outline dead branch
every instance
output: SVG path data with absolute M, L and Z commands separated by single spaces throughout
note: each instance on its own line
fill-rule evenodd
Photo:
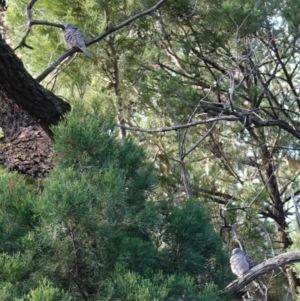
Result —
M 241 290 L 248 284 L 262 275 L 272 270 L 286 265 L 295 263 L 300 261 L 300 251 L 294 251 L 292 252 L 287 252 L 274 257 L 263 262 L 259 264 L 254 267 L 241 278 L 238 279 L 229 284 L 223 291 L 226 292 L 231 292 L 233 293 Z

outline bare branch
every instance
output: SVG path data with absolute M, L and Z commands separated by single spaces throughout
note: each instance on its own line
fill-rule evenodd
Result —
M 148 15 L 152 13 L 156 10 L 163 4 L 168 0 L 160 0 L 152 7 L 148 9 L 129 18 L 123 22 L 118 25 L 109 28 L 108 27 L 106 31 L 99 35 L 94 38 L 93 38 L 86 42 L 86 46 L 92 45 L 93 44 L 103 39 L 110 34 L 130 24 L 136 20 L 144 16 Z M 36 79 L 39 83 L 41 81 L 57 67 L 62 62 L 67 58 L 76 52 L 77 52 L 81 51 L 79 50 L 81 49 L 73 48 L 63 54 L 53 63 L 39 75 Z M 36 0 L 31 1 L 34 2 L 38 0 Z
M 259 277 L 260 276 L 276 268 L 278 268 L 286 265 L 291 264 L 298 262 L 300 262 L 300 251 L 294 251 L 292 252 L 288 252 L 284 253 L 265 261 L 262 263 L 254 267 L 241 278 L 238 279 L 229 284 L 223 291 L 226 292 L 235 292 L 239 291 L 248 284 Z
M 235 121 L 239 120 L 239 118 L 235 116 L 230 115 L 228 116 L 222 116 L 215 118 L 210 118 L 206 120 L 196 121 L 198 122 L 192 122 L 180 125 L 172 126 L 174 127 L 169 127 L 153 129 L 144 129 L 137 127 L 130 127 L 122 125 L 119 124 L 118 127 L 123 127 L 128 130 L 140 132 L 151 133 L 165 132 L 172 131 L 176 131 L 176 130 L 190 127 L 202 124 L 210 123 L 223 120 L 230 121 Z
M 46 21 L 36 20 L 32 20 L 32 9 L 37 0 L 31 0 L 27 6 L 26 10 L 27 20 L 27 29 L 24 36 L 19 44 L 14 50 L 15 52 L 18 48 L 25 47 L 32 49 L 34 48 L 26 44 L 26 40 L 30 32 L 33 25 L 45 25 L 52 26 L 64 29 L 64 26 L 61 24 L 54 23 Z
M 172 127 L 153 129 L 144 129 L 136 127 L 129 127 L 125 125 L 118 125 L 118 126 L 128 130 L 148 133 L 163 132 L 171 131 L 186 128 L 197 125 L 202 124 L 209 123 L 222 120 L 231 121 L 238 121 L 242 123 L 245 127 L 251 131 L 253 128 L 268 127 L 278 127 L 289 133 L 300 140 L 300 132 L 299 128 L 294 126 L 290 124 L 286 121 L 282 119 L 277 118 L 269 120 L 265 120 L 256 113 L 259 109 L 252 110 L 248 110 L 242 109 L 235 107 L 234 110 L 230 110 L 226 104 L 222 103 L 218 103 L 206 101 L 201 100 L 197 106 L 197 108 L 202 108 L 205 113 L 216 116 L 221 113 L 224 115 L 217 117 L 208 119 L 195 122 L 189 122 L 185 124 L 181 125 L 177 125 Z
M 101 40 L 109 34 L 118 30 L 130 24 L 136 20 L 144 16 L 148 15 L 152 13 L 165 3 L 168 0 L 160 0 L 159 2 L 154 5 L 154 6 L 146 10 L 131 17 L 118 25 L 116 25 L 112 27 L 106 32 L 90 40 L 86 43 L 86 45 L 90 45 L 95 43 Z
M 14 50 L 14 51 L 21 47 L 26 47 L 32 49 L 33 49 L 32 47 L 26 44 L 26 40 L 31 30 L 32 13 L 31 11 L 33 6 L 37 0 L 31 0 L 29 4 L 28 4 L 26 9 L 27 19 L 27 29 L 25 34 L 20 43 Z

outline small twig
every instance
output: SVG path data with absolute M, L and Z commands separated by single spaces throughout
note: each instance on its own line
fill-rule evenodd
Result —
M 54 75 L 49 81 L 46 85 L 47 88 L 53 80 L 54 82 L 50 90 L 51 91 L 53 90 L 58 76 L 61 72 L 65 69 L 75 60 L 76 56 L 74 56 L 66 65 L 61 68 L 59 68 L 63 65 L 61 63 L 61 65 L 57 67 L 57 70 Z
M 54 23 L 46 21 L 36 20 L 32 20 L 32 9 L 37 0 L 31 0 L 27 6 L 26 10 L 27 20 L 27 29 L 24 36 L 19 44 L 14 50 L 15 51 L 19 48 L 26 47 L 30 49 L 32 49 L 34 48 L 26 44 L 26 40 L 31 31 L 32 26 L 35 25 L 45 25 L 52 26 L 64 29 L 64 26 L 61 24 Z
M 185 158 L 186 157 L 200 145 L 211 133 L 215 127 L 217 123 L 216 121 L 215 121 L 210 128 L 190 149 L 185 153 L 184 154 Z
M 228 223 L 224 215 L 223 216 L 223 211 L 226 211 L 226 209 L 225 205 L 221 204 L 219 204 L 219 214 L 222 219 L 223 219 L 224 223 L 224 224 L 220 226 L 220 235 L 222 238 L 222 234 L 224 229 L 228 229 L 231 230 L 232 228 L 233 227 L 229 224 Z

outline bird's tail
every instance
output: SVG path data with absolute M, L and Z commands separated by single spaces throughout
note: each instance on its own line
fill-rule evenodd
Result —
M 82 52 L 84 52 L 87 57 L 92 58 L 92 55 L 86 47 L 81 47 L 80 50 L 81 48 Z

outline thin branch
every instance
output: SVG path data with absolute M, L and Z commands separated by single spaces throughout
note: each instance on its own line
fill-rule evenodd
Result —
M 231 224 L 231 229 L 233 236 L 234 239 L 238 242 L 240 249 L 241 249 L 246 253 L 244 246 L 238 236 L 236 229 L 236 225 L 234 223 L 232 226 Z
M 206 120 L 202 120 L 200 121 L 183 124 L 170 127 L 159 128 L 155 129 L 144 129 L 137 127 L 132 127 L 121 125 L 119 123 L 118 127 L 123 127 L 128 130 L 140 132 L 151 133 L 165 132 L 174 131 L 185 128 L 202 124 L 210 123 L 223 120 L 232 121 L 236 121 L 240 119 L 238 117 L 231 115 L 228 116 L 223 116 L 215 118 L 210 118 Z
M 210 118 L 206 120 L 197 121 L 197 122 L 188 123 L 181 125 L 177 125 L 172 127 L 168 127 L 155 129 L 144 129 L 136 127 L 131 127 L 119 124 L 118 126 L 133 131 L 149 133 L 166 132 L 185 128 L 202 124 L 210 123 L 223 120 L 228 121 L 239 121 L 246 125 L 245 126 L 250 128 L 255 127 L 268 127 L 277 126 L 293 135 L 295 137 L 300 139 L 300 131 L 296 129 L 283 120 L 269 120 L 265 121 L 260 119 L 256 117 L 250 116 L 250 113 L 243 113 L 245 112 L 240 113 L 231 111 L 226 111 L 223 109 L 227 116 L 222 116 L 215 118 Z M 215 110 L 220 110 L 220 108 L 214 107 Z
M 36 20 L 32 20 L 32 9 L 37 0 L 31 0 L 27 6 L 26 8 L 27 22 L 27 29 L 24 36 L 19 44 L 14 50 L 15 51 L 19 48 L 26 47 L 30 49 L 32 49 L 34 48 L 26 44 L 26 40 L 30 33 L 33 25 L 44 25 L 56 27 L 64 29 L 64 25 L 56 23 L 54 23 L 46 21 Z
M 27 28 L 26 32 L 19 45 L 19 46 L 14 49 L 14 51 L 21 47 L 25 47 L 24 46 L 28 48 L 33 49 L 32 47 L 26 44 L 26 40 L 31 30 L 32 14 L 32 9 L 33 5 L 38 1 L 36 0 L 31 0 L 27 6 L 26 10 L 27 18 Z
M 191 149 L 189 150 L 185 153 L 184 152 L 184 157 L 186 157 L 200 145 L 211 133 L 212 131 L 215 127 L 217 123 L 218 122 L 214 122 L 213 124 L 207 132 L 195 143 L 193 147 L 189 148 Z
M 53 83 L 51 89 L 48 90 L 53 91 L 55 84 L 59 74 L 65 69 L 75 60 L 76 56 L 75 56 L 70 60 L 69 61 L 66 65 L 64 65 L 58 66 L 56 71 L 52 78 L 49 81 L 46 85 L 47 89 L 48 88 L 48 84 L 49 86 L 52 81 Z
M 126 20 L 118 25 L 109 28 L 101 34 L 93 38 L 86 42 L 86 46 L 88 46 L 93 44 L 103 39 L 110 34 L 130 24 L 136 20 L 144 16 L 151 14 L 167 1 L 168 0 L 160 0 L 160 1 L 150 8 L 131 17 Z M 63 54 L 54 62 L 46 69 L 35 79 L 39 82 L 40 82 L 48 75 L 62 62 L 68 57 L 72 55 L 76 52 L 80 52 L 80 49 L 75 48 L 71 48 L 71 49 L 67 51 Z M 34 2 L 38 0 L 36 0 L 31 1 Z

